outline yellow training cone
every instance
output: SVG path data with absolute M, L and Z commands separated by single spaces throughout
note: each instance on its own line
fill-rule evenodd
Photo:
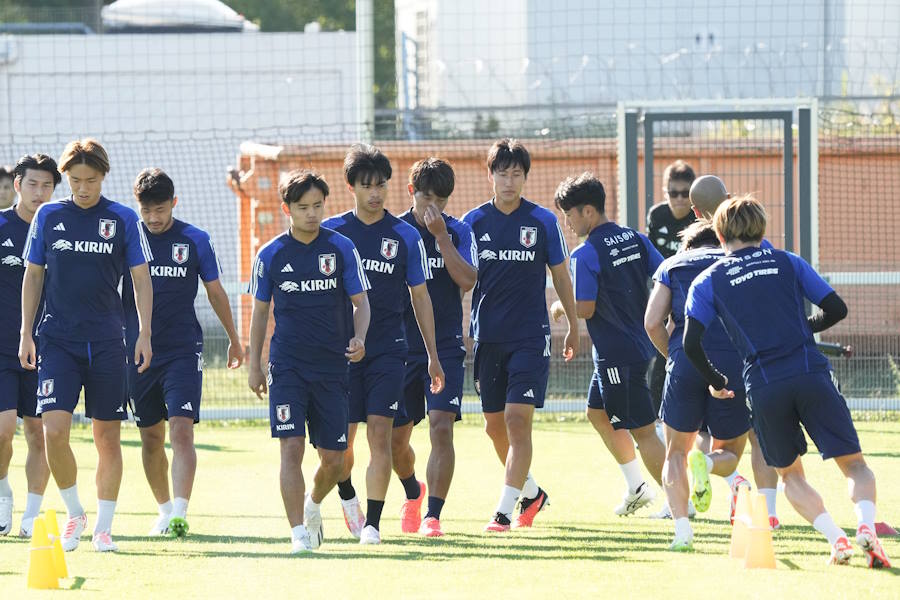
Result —
M 44 516 L 46 526 L 51 543 L 53 564 L 55 573 L 58 578 L 67 578 L 68 576 L 64 553 L 61 544 L 59 529 L 55 510 L 46 510 Z
M 32 539 L 27 575 L 27 587 L 35 589 L 58 589 L 58 580 L 54 568 L 52 554 L 46 530 L 46 526 L 42 518 L 38 517 L 34 520 Z
M 753 527 L 756 527 L 768 529 L 770 528 L 768 517 L 768 510 L 765 496 L 761 494 L 757 494 L 753 501 L 751 522 Z
M 751 523 L 749 490 L 744 487 L 739 488 L 732 533 L 729 554 L 732 558 L 745 559 L 748 540 L 748 528 Z
M 773 569 L 776 567 L 772 540 L 772 533 L 767 523 L 765 527 L 752 527 L 748 528 L 748 542 L 746 555 L 744 564 L 745 568 L 762 568 Z

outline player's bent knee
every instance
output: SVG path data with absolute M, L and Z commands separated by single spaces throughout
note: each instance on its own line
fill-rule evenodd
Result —
M 323 450 L 320 454 L 320 467 L 333 478 L 335 478 L 344 470 L 344 453 L 341 451 L 335 451 Z

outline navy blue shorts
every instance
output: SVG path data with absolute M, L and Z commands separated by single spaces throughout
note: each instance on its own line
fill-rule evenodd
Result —
M 0 356 L 0 412 L 11 410 L 16 410 L 19 417 L 40 417 L 36 412 L 37 406 L 37 400 L 38 374 L 37 370 L 26 370 L 21 367 L 18 357 L 6 356 Z
M 709 392 L 708 385 L 684 354 L 680 353 L 669 367 L 664 386 L 662 407 L 660 413 L 661 419 L 674 430 L 687 433 L 706 430 L 714 439 L 727 440 L 738 438 L 750 429 L 750 411 L 747 405 L 742 376 L 742 361 L 736 354 L 726 357 L 711 356 L 711 361 L 729 380 L 728 388 L 736 394 L 733 399 L 715 399 Z
M 405 369 L 405 355 L 382 354 L 374 357 L 366 357 L 358 363 L 350 363 L 349 374 L 349 396 L 350 400 L 349 419 L 351 423 L 366 422 L 368 416 L 372 415 L 393 418 L 405 418 L 401 400 L 403 392 Z
M 347 380 L 343 378 L 309 379 L 293 368 L 285 368 L 270 362 L 268 366 L 268 381 L 271 435 L 275 438 L 305 436 L 305 425 L 309 425 L 309 441 L 316 448 L 342 451 L 347 449 L 348 417 L 349 405 Z
M 126 416 L 125 407 L 127 396 L 127 370 L 124 339 L 89 342 L 73 342 L 51 339 L 42 335 L 40 339 L 37 397 L 37 413 L 59 410 L 74 413 L 83 386 L 85 397 L 85 417 L 107 421 L 125 420 Z
M 804 374 L 763 385 L 753 386 L 750 391 L 753 426 L 767 464 L 777 468 L 786 468 L 807 451 L 807 445 L 801 423 L 825 459 L 861 452 L 859 441 L 847 404 L 832 380 L 829 371 Z
M 595 366 L 588 393 L 588 408 L 605 410 L 614 429 L 636 429 L 655 422 L 656 416 L 646 377 L 649 361 L 643 361 L 627 364 L 614 365 L 606 361 L 600 365 Z
M 529 404 L 537 408 L 543 407 L 549 374 L 550 351 L 550 336 L 509 343 L 482 343 L 476 342 L 474 360 L 474 386 L 481 399 L 483 413 L 504 412 L 506 403 Z
M 465 354 L 451 357 L 439 357 L 445 377 L 445 386 L 439 394 L 433 394 L 430 390 L 430 379 L 427 369 L 428 365 L 427 358 L 418 358 L 407 362 L 403 396 L 404 414 L 398 414 L 394 421 L 395 428 L 412 422 L 417 424 L 424 419 L 427 411 L 438 410 L 455 414 L 457 421 L 461 420 L 461 404 L 463 395 Z
M 149 368 L 143 373 L 138 373 L 135 366 L 129 366 L 129 394 L 137 427 L 149 427 L 174 416 L 192 418 L 194 423 L 199 422 L 200 404 L 202 389 L 202 369 L 203 365 L 202 352 L 166 358 L 161 361 L 154 357 Z

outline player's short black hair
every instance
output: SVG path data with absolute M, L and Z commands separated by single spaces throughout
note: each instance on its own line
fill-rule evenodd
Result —
M 719 246 L 719 241 L 711 222 L 705 219 L 698 219 L 676 234 L 681 241 L 681 250 L 687 250 L 709 246 Z
M 138 175 L 133 185 L 133 193 L 140 204 L 144 204 L 157 205 L 174 199 L 174 184 L 171 179 L 165 172 L 158 168 L 148 168 L 141 171 Z
M 343 167 L 345 179 L 349 185 L 354 186 L 358 183 L 367 184 L 373 183 L 377 184 L 391 180 L 392 168 L 389 160 L 381 150 L 372 145 L 359 143 L 352 146 L 346 156 Z
M 678 160 L 668 165 L 664 171 L 663 176 L 663 186 L 667 188 L 670 181 L 685 181 L 688 185 L 692 184 L 696 177 L 694 171 L 690 165 L 682 160 Z
M 409 180 L 415 191 L 426 193 L 430 192 L 441 198 L 447 198 L 452 194 L 455 184 L 455 178 L 452 166 L 447 162 L 439 158 L 431 157 L 416 162 L 410 169 Z
M 6 165 L 0 165 L 0 179 L 8 178 L 9 179 L 14 179 L 14 168 L 10 166 Z
M 278 190 L 281 198 L 284 203 L 289 204 L 299 201 L 302 196 L 314 187 L 321 191 L 324 197 L 328 198 L 329 188 L 323 177 L 319 174 L 311 170 L 303 169 L 298 169 L 286 173 L 281 177 Z
M 526 177 L 527 177 L 531 164 L 530 156 L 524 145 L 517 139 L 504 138 L 495 142 L 489 150 L 487 158 L 487 166 L 490 173 L 505 169 L 514 166 L 518 166 L 522 168 Z
M 560 183 L 555 193 L 555 204 L 561 211 L 567 211 L 575 207 L 592 206 L 600 213 L 604 213 L 606 194 L 602 183 L 592 172 L 585 172 L 576 177 L 568 177 Z
M 47 155 L 41 153 L 37 153 L 32 155 L 25 155 L 20 158 L 11 172 L 15 180 L 21 182 L 22 178 L 26 175 L 27 170 L 45 171 L 52 175 L 55 188 L 61 182 L 61 178 L 56 161 Z M 1 174 L 6 168 L 5 166 L 0 172 L 0 177 L 5 176 Z

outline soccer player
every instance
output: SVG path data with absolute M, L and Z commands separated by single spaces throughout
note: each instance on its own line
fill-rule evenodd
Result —
M 8 479 L 8 471 L 18 416 L 22 417 L 27 450 L 25 469 L 28 490 L 25 510 L 21 521 L 19 536 L 31 537 L 33 520 L 39 513 L 50 472 L 45 457 L 43 430 L 36 403 L 37 373 L 32 370 L 24 370 L 18 360 L 19 331 L 21 324 L 22 279 L 25 267 L 22 256 L 30 224 L 38 207 L 48 201 L 61 179 L 55 160 L 42 153 L 20 157 L 14 170 L 14 186 L 19 198 L 14 207 L 0 211 L 0 292 L 0 397 L 0 535 L 7 535 L 12 528 L 13 495 Z M 32 322 L 31 332 L 38 323 Z
M 249 386 L 262 400 L 262 393 L 269 392 L 271 435 L 280 440 L 281 461 L 280 474 L 281 492 L 292 534 L 292 553 L 303 553 L 318 548 L 324 539 L 320 503 L 340 478 L 348 436 L 348 360 L 357 364 L 366 354 L 365 341 L 371 313 L 367 296 L 369 285 L 354 244 L 344 236 L 321 225 L 329 187 L 318 173 L 301 169 L 284 175 L 279 186 L 283 211 L 290 219 L 290 230 L 262 246 L 254 263 L 250 292 L 255 296 L 250 325 Z M 307 421 L 310 443 L 317 449 L 320 461 L 311 493 L 305 495 L 305 483 L 301 469 Z M 267 372 L 261 367 L 270 306 L 274 300 L 275 329 L 270 343 Z
M 853 552 L 844 531 L 838 527 L 824 506 L 822 499 L 806 479 L 801 458 L 807 449 L 804 428 L 824 458 L 833 458 L 848 481 L 850 494 L 855 505 L 858 522 L 856 538 L 871 568 L 891 567 L 875 533 L 876 478 L 866 464 L 847 404 L 835 385 L 828 360 L 817 348 L 813 334 L 827 329 L 845 317 L 848 309 L 842 299 L 804 260 L 794 254 L 760 246 L 766 230 L 766 214 L 761 204 L 749 195 L 727 201 L 717 209 L 712 223 L 727 255 L 700 274 L 690 286 L 685 309 L 684 352 L 709 385 L 713 396 L 723 399 L 733 397 L 726 376 L 708 359 L 701 342 L 705 330 L 719 318 L 744 361 L 743 378 L 752 407 L 752 421 L 767 463 L 775 467 L 784 482 L 786 496 L 794 508 L 830 541 L 832 564 L 847 564 Z M 805 317 L 804 298 L 821 308 L 821 312 Z
M 644 320 L 646 331 L 659 351 L 668 361 L 661 416 L 666 428 L 666 459 L 663 471 L 664 486 L 674 521 L 675 537 L 669 549 L 680 551 L 692 549 L 693 533 L 688 516 L 689 490 L 686 466 L 689 462 L 693 477 L 692 503 L 700 513 L 708 509 L 712 497 L 708 473 L 724 476 L 732 489 L 732 520 L 736 495 L 740 484 L 736 469 L 747 440 L 750 418 L 742 385 L 732 385 L 736 397 L 726 400 L 711 398 L 705 382 L 684 354 L 681 341 L 684 328 L 684 307 L 688 289 L 697 275 L 724 256 L 711 225 L 705 219 L 693 223 L 681 232 L 683 251 L 663 261 L 654 275 L 655 284 L 648 303 Z M 742 364 L 740 358 L 720 323 L 714 322 L 704 336 L 703 347 L 725 370 L 731 382 L 739 382 Z M 700 427 L 706 427 L 713 439 L 710 453 L 704 453 L 697 449 L 691 450 Z M 675 324 L 670 334 L 665 323 L 670 319 Z
M 14 185 L 15 176 L 15 168 L 8 166 L 0 166 L 0 210 L 4 210 L 11 207 L 15 201 L 17 192 Z
M 153 287 L 153 320 L 156 324 L 151 341 L 154 354 L 152 367 L 139 374 L 133 364 L 129 369 L 129 395 L 141 438 L 144 471 L 158 505 L 159 515 L 149 532 L 150 536 L 169 535 L 180 538 L 188 532 L 186 514 L 196 470 L 193 428 L 199 418 L 202 384 L 203 350 L 203 333 L 194 310 L 199 278 L 203 281 L 210 304 L 228 334 L 227 368 L 238 368 L 243 361 L 242 345 L 235 329 L 229 300 L 220 282 L 220 267 L 210 237 L 205 231 L 173 217 L 173 210 L 178 202 L 171 178 L 160 169 L 145 169 L 138 174 L 133 186 L 144 230 L 153 258 L 149 265 Z M 126 347 L 130 355 L 139 334 L 139 327 L 130 275 L 126 273 L 123 279 L 123 302 L 126 313 Z M 174 501 L 169 494 L 169 467 L 165 450 L 166 420 L 172 449 L 172 483 Z
M 77 466 L 69 443 L 72 415 L 84 387 L 86 416 L 91 418 L 94 441 L 99 455 L 97 474 L 98 512 L 92 542 L 97 551 L 117 551 L 110 534 L 122 473 L 120 434 L 127 388 L 125 347 L 123 339 L 124 313 L 118 286 L 124 270 L 129 269 L 134 285 L 140 332 L 135 344 L 134 361 L 140 373 L 146 370 L 151 360 L 152 285 L 147 264 L 152 256 L 136 211 L 101 196 L 102 183 L 110 168 L 106 150 L 95 140 L 88 138 L 68 143 L 59 162 L 59 171 L 65 174 L 73 194 L 68 199 L 41 205 L 32 221 L 23 255 L 27 263 L 23 283 L 19 358 L 24 369 L 36 370 L 39 356 L 37 412 L 41 414 L 49 465 L 69 515 L 60 540 L 65 552 L 76 549 L 87 521 L 76 486 Z M 39 329 L 40 349 L 37 353 L 30 325 L 34 320 L 43 290 L 46 302 Z
M 355 201 L 355 209 L 326 220 L 323 224 L 349 237 L 355 243 L 372 286 L 369 296 L 373 317 L 366 339 L 366 357 L 350 367 L 350 423 L 343 473 L 338 485 L 346 522 L 352 534 L 359 537 L 361 544 L 377 544 L 381 541 L 380 520 L 392 467 L 391 441 L 394 417 L 404 415 L 400 404 L 403 388 L 408 347 L 404 319 L 407 302 L 411 302 L 417 324 L 422 336 L 427 356 L 427 374 L 432 395 L 440 393 L 444 386 L 444 376 L 436 348 L 433 310 L 426 282 L 432 276 L 422 239 L 415 227 L 389 213 L 384 206 L 392 170 L 389 160 L 378 148 L 359 143 L 350 149 L 344 160 L 344 173 L 348 188 Z M 353 462 L 353 444 L 358 422 L 366 422 L 371 459 L 366 472 L 367 510 L 364 517 L 350 478 Z
M 695 178 L 695 173 L 691 166 L 682 160 L 677 160 L 665 167 L 662 180 L 664 201 L 651 207 L 647 215 L 647 225 L 648 237 L 663 257 L 668 258 L 676 253 L 680 245 L 678 234 L 696 219 L 689 200 L 689 191 Z M 655 410 L 658 415 L 661 405 L 663 388 L 666 375 L 666 361 L 663 355 L 654 353 L 648 374 L 650 388 Z
M 579 236 L 586 236 L 586 240 L 573 251 L 570 262 L 573 275 L 578 318 L 585 318 L 593 346 L 594 371 L 588 393 L 587 416 L 622 469 L 629 487 L 617 514 L 629 514 L 652 501 L 655 494 L 640 474 L 631 440 L 622 440 L 623 435 L 615 432 L 626 430 L 637 443 L 641 457 L 650 474 L 660 483 L 665 449 L 655 430 L 656 417 L 646 378 L 648 362 L 655 351 L 642 326 L 649 293 L 649 279 L 663 259 L 646 236 L 610 221 L 605 214 L 605 191 L 603 185 L 593 174 L 587 172 L 577 177 L 570 177 L 561 182 L 555 194 L 555 204 L 565 215 L 567 225 Z
M 547 267 L 569 323 L 562 353 L 566 360 L 574 358 L 578 345 L 578 325 L 571 282 L 566 263 L 568 248 L 555 215 L 550 211 L 524 198 L 522 194 L 531 165 L 530 155 L 522 143 L 514 139 L 500 139 L 492 145 L 487 156 L 488 175 L 495 197 L 465 214 L 463 221 L 472 227 L 478 246 L 478 278 L 473 292 L 470 335 L 475 341 L 474 376 L 475 388 L 481 399 L 486 431 L 505 470 L 505 481 L 494 516 L 484 529 L 489 532 L 505 532 L 514 527 L 531 527 L 536 514 L 548 504 L 548 494 L 537 485 L 529 471 L 533 456 L 532 429 L 534 410 L 543 406 L 547 387 L 551 349 L 551 336 L 545 296 Z M 519 496 L 520 512 L 513 524 L 512 517 Z
M 752 427 L 749 433 L 751 451 L 751 465 L 758 492 L 766 497 L 770 524 L 773 529 L 780 529 L 776 505 L 778 476 L 774 468 L 767 465 Z M 697 217 L 711 222 L 716 210 L 730 195 L 721 179 L 712 175 L 703 175 L 695 180 L 690 189 L 690 197 L 692 209 Z M 732 484 L 731 512 L 733 517 L 738 488 L 743 487 L 750 488 L 750 483 L 736 471 L 725 478 Z M 769 248 L 773 247 L 765 238 L 761 245 Z M 706 431 L 701 431 L 699 438 L 705 436 Z M 703 450 L 708 451 L 708 445 L 704 444 Z
M 436 346 L 446 380 L 443 390 L 434 395 L 428 387 L 427 358 L 425 346 L 417 326 L 412 306 L 406 307 L 405 320 L 409 348 L 403 397 L 406 414 L 395 417 L 392 441 L 392 456 L 394 469 L 404 486 L 407 498 L 401 510 L 401 530 L 407 533 L 418 532 L 429 537 L 443 536 L 440 517 L 453 475 L 455 460 L 453 441 L 453 423 L 461 418 L 461 401 L 463 396 L 465 348 L 462 336 L 462 296 L 474 286 L 477 278 L 477 248 L 471 228 L 444 212 L 454 188 L 454 173 L 450 164 L 438 158 L 430 158 L 416 162 L 411 168 L 407 189 L 413 206 L 399 217 L 414 227 L 423 239 L 432 276 L 426 283 L 434 311 Z M 425 418 L 426 408 L 429 420 L 429 432 L 432 446 L 427 468 L 428 498 L 425 520 L 420 519 L 425 486 L 414 477 L 415 454 L 409 442 L 414 425 Z

